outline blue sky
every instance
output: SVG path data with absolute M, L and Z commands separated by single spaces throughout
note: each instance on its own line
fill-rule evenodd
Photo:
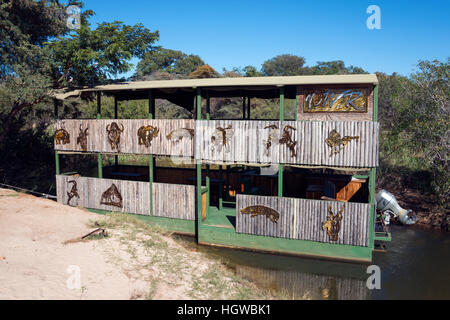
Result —
M 312 65 L 319 61 L 342 60 L 348 65 L 358 66 L 370 72 L 378 71 L 408 75 L 413 71 L 419 59 L 431 60 L 436 59 L 443 60 L 450 56 L 450 0 L 409 1 L 403 0 L 370 1 L 354 0 L 316 0 L 304 1 L 270 0 L 184 1 L 176 0 L 170 1 L 150 0 L 146 1 L 128 0 L 85 0 L 85 8 L 94 10 L 97 14 L 90 20 L 94 27 L 99 22 L 119 20 L 127 24 L 142 23 L 152 31 L 160 30 L 160 46 L 198 55 L 219 72 L 224 68 L 243 67 L 247 65 L 254 65 L 259 69 L 264 61 L 277 55 L 287 53 L 305 57 L 307 65 Z M 381 10 L 381 30 L 369 30 L 366 25 L 366 21 L 370 15 L 365 11 L 369 5 L 378 5 Z

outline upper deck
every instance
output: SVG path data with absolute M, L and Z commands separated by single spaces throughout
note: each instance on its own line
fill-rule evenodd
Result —
M 56 130 L 62 130 L 60 139 L 55 138 L 55 149 L 64 152 L 75 152 L 144 154 L 188 157 L 210 163 L 244 163 L 261 164 L 274 163 L 307 166 L 349 167 L 368 168 L 378 167 L 378 144 L 379 126 L 377 120 L 377 76 L 372 74 L 356 75 L 304 76 L 282 77 L 226 78 L 125 82 L 95 87 L 57 95 L 58 100 L 73 95 L 85 97 L 97 95 L 99 117 L 95 120 L 57 120 Z M 126 119 L 100 119 L 101 94 L 114 96 L 116 100 L 149 99 L 149 119 L 132 120 Z M 244 97 L 243 120 L 227 120 L 209 119 L 209 99 L 215 97 Z M 280 99 L 280 119 L 268 120 L 250 119 L 247 101 L 253 98 Z M 154 119 L 155 99 L 165 99 L 187 109 L 195 115 L 195 119 Z M 284 99 L 297 99 L 295 121 L 284 121 Z M 206 119 L 202 119 L 202 115 L 206 114 Z

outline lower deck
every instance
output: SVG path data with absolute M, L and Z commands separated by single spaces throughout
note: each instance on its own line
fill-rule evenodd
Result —
M 205 166 L 201 168 L 172 168 L 156 166 L 153 170 L 154 182 L 149 184 L 149 167 L 114 165 L 103 168 L 103 178 L 88 178 L 71 173 L 57 176 L 57 186 L 58 202 L 84 207 L 99 213 L 115 211 L 134 214 L 139 218 L 151 224 L 156 224 L 177 233 L 195 236 L 199 244 L 268 252 L 278 254 L 299 255 L 322 259 L 329 259 L 367 263 L 371 262 L 374 239 L 373 225 L 374 207 L 369 204 L 368 176 L 340 175 L 313 172 L 296 168 L 285 169 L 280 183 L 279 173 L 263 175 L 260 168 L 238 166 Z M 255 207 L 279 214 L 279 221 L 274 221 L 266 214 L 243 214 L 246 208 L 254 211 Z M 338 229 L 331 227 L 327 230 L 325 224 L 333 225 L 332 219 L 343 212 Z M 198 190 L 197 179 L 202 174 L 202 189 Z M 75 180 L 77 197 L 72 195 Z M 332 239 L 332 230 L 337 239 Z

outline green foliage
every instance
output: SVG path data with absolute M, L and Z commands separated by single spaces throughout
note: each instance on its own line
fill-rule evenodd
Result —
M 410 79 L 395 75 L 389 76 L 379 73 L 380 89 L 380 120 L 382 127 L 380 154 L 382 161 L 382 172 L 387 173 L 397 171 L 399 167 L 408 172 L 428 172 L 428 178 L 424 180 L 424 174 L 417 175 L 417 184 L 425 193 L 430 191 L 438 196 L 441 203 L 448 206 L 450 194 L 449 146 L 450 136 L 450 91 L 448 78 L 449 74 L 449 59 L 447 62 L 433 61 L 420 61 L 418 65 L 419 69 Z
M 305 58 L 297 56 L 288 54 L 284 54 L 275 57 L 271 59 L 264 62 L 262 66 L 262 73 L 267 76 L 291 76 L 300 75 L 304 74 L 304 69 L 303 67 L 305 63 Z
M 319 61 L 316 65 L 309 68 L 305 68 L 305 74 L 318 75 L 322 75 L 345 74 L 361 74 L 368 73 L 361 68 L 352 66 L 346 67 L 344 62 L 341 60 L 334 61 L 329 61 L 327 62 Z
M 206 64 L 201 66 L 200 66 L 194 71 L 190 74 L 189 73 L 189 78 L 216 78 L 220 76 L 220 74 L 213 68 L 210 65 Z
M 75 86 L 92 85 L 103 83 L 108 79 L 119 74 L 131 70 L 132 66 L 129 62 L 132 57 L 142 57 L 147 53 L 153 49 L 153 44 L 159 39 L 159 35 L 158 31 L 152 32 L 141 24 L 137 24 L 133 26 L 125 25 L 121 22 L 115 21 L 111 23 L 104 22 L 98 25 L 97 29 L 91 29 L 87 22 L 81 25 L 79 29 L 72 33 L 67 37 L 60 37 L 56 40 L 47 44 L 54 60 L 53 71 L 56 77 L 64 80 L 64 86 Z
M 142 79 L 156 72 L 164 72 L 186 78 L 190 74 L 196 70 L 200 66 L 204 65 L 203 59 L 196 55 L 188 55 L 180 51 L 173 50 L 162 48 L 161 48 L 147 52 L 137 66 L 134 78 L 138 79 Z

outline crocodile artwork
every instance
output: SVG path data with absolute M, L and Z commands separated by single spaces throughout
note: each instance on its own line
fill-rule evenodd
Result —
M 139 145 L 143 145 L 148 148 L 149 147 L 151 147 L 152 140 L 158 136 L 159 132 L 159 128 L 155 127 L 151 125 L 146 125 L 148 126 L 143 126 L 139 128 L 137 132 L 138 138 L 138 143 Z
M 211 138 L 212 147 L 212 151 L 213 151 L 217 148 L 219 152 L 223 149 L 227 152 L 231 151 L 230 150 L 231 139 L 234 135 L 234 131 L 231 124 L 226 127 L 227 128 L 217 127 L 215 132 L 214 133 Z
M 124 130 L 124 126 L 122 124 L 122 129 L 120 129 L 118 124 L 115 122 L 110 123 L 112 124 L 107 125 L 106 129 L 109 143 L 111 144 L 111 148 L 114 152 L 115 149 L 118 152 L 120 152 L 120 140 L 121 134 Z
M 87 145 L 88 127 L 87 128 L 83 130 L 81 124 L 80 125 L 80 132 L 78 137 L 77 138 L 77 145 L 79 144 L 82 150 L 82 151 L 86 152 L 87 150 Z
M 250 217 L 255 217 L 259 215 L 264 215 L 274 223 L 277 223 L 280 216 L 278 212 L 271 208 L 261 205 L 254 205 L 256 206 L 251 206 L 244 208 L 239 211 L 243 214 L 249 214 L 252 216 Z
M 281 138 L 279 141 L 280 144 L 286 144 L 286 145 L 289 149 L 291 153 L 291 157 L 296 158 L 297 156 L 296 149 L 297 141 L 292 140 L 291 132 L 296 130 L 297 129 L 289 125 L 286 125 L 283 130 L 283 133 Z
M 168 140 L 174 142 L 174 143 L 178 143 L 180 142 L 185 138 L 193 139 L 194 137 L 195 131 L 194 129 L 184 128 L 181 128 L 173 130 L 166 136 Z
M 122 202 L 123 200 L 122 196 L 117 187 L 115 184 L 113 184 L 102 194 L 100 204 L 122 208 L 123 206 Z
M 322 229 L 327 231 L 329 238 L 329 240 L 334 242 L 338 241 L 340 229 L 341 229 L 341 222 L 343 217 L 343 213 L 345 208 L 345 203 L 336 215 L 331 210 L 333 205 L 329 205 L 328 211 L 329 215 L 326 221 L 322 223 Z
M 70 201 L 75 197 L 79 199 L 80 199 L 80 197 L 78 193 L 77 184 L 78 183 L 74 180 L 67 181 L 69 182 L 67 183 L 72 184 L 72 186 L 70 192 L 67 192 L 68 197 L 67 204 L 68 205 L 70 205 Z
M 54 137 L 56 145 L 63 144 L 61 145 L 69 144 L 70 142 L 70 134 L 64 129 L 60 129 L 55 132 Z
M 359 143 L 359 136 L 345 136 L 341 138 L 341 135 L 334 129 L 329 133 L 329 137 L 325 140 L 326 143 L 331 149 L 330 157 L 341 152 L 350 141 L 355 140 Z

